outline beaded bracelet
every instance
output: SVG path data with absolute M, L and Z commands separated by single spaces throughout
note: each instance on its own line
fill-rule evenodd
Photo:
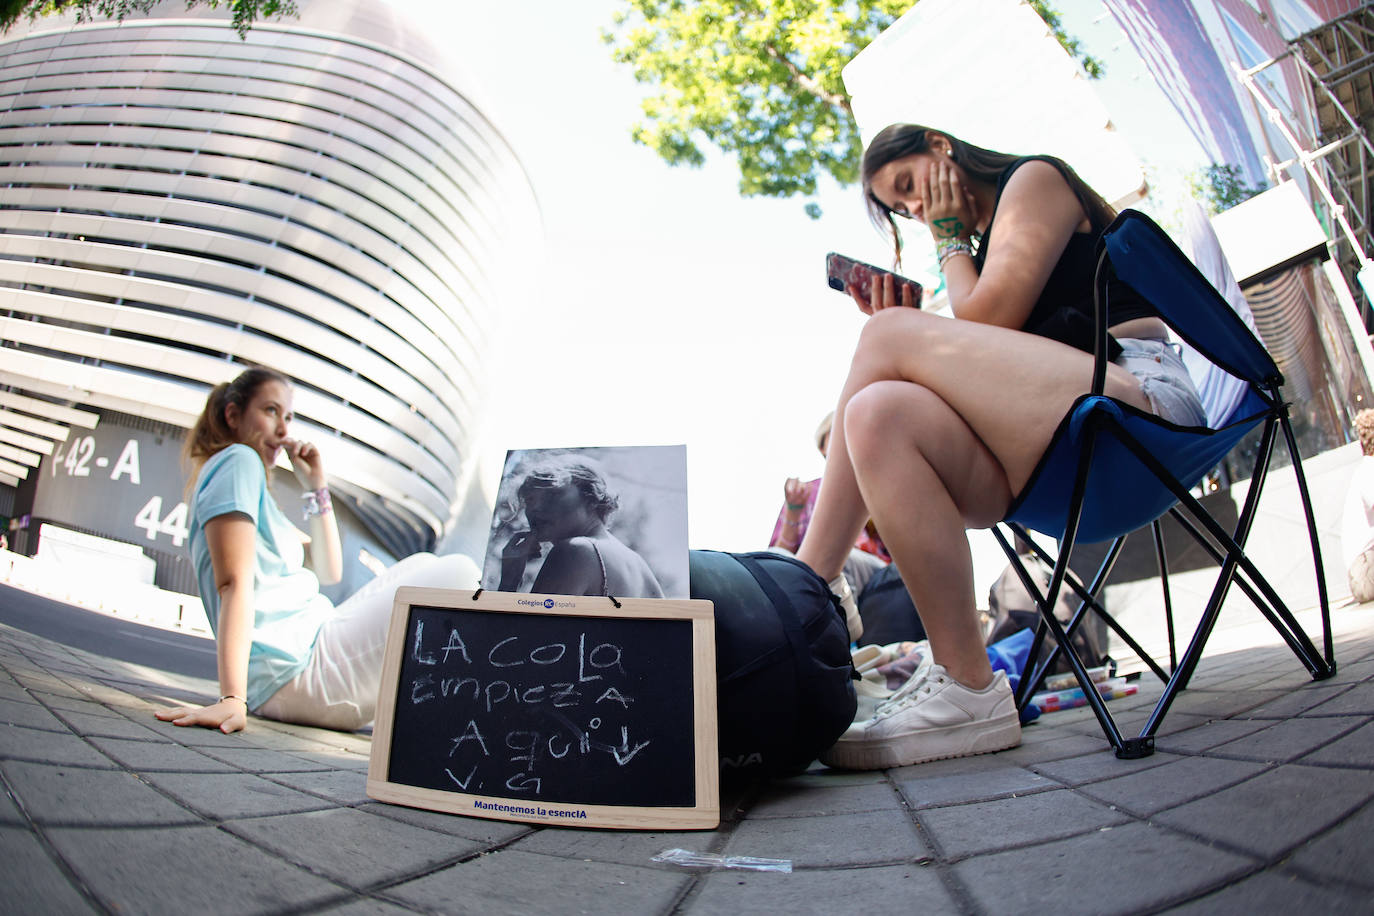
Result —
M 303 514 L 304 520 L 308 522 L 312 517 L 323 515 L 332 511 L 332 501 L 329 489 L 326 487 L 316 490 L 305 492 L 302 497 L 304 501 Z
M 972 256 L 973 250 L 970 241 L 960 238 L 943 240 L 937 244 L 937 255 L 939 268 L 943 271 L 944 264 L 951 257 L 957 254 Z

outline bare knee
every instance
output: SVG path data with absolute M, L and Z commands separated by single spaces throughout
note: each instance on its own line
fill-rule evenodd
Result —
M 846 404 L 844 416 L 844 438 L 857 476 L 871 486 L 875 480 L 908 471 L 916 462 L 928 466 L 935 476 L 929 481 L 944 490 L 954 502 L 969 528 L 986 527 L 1001 519 L 1012 496 L 1003 467 L 957 413 L 930 388 L 907 381 L 879 381 L 861 388 Z
M 910 382 L 889 380 L 875 382 L 866 386 L 852 396 L 845 406 L 844 419 L 844 436 L 851 458 L 857 464 L 866 464 L 872 458 L 890 454 L 895 448 L 915 437 L 906 435 L 921 426 L 922 403 L 937 398 L 923 387 Z
M 940 324 L 948 320 L 935 317 L 913 309 L 891 308 L 879 312 L 868 319 L 861 331 L 853 359 L 854 366 L 864 368 L 882 377 L 885 369 L 895 373 L 899 357 L 917 353 L 940 333 Z M 886 377 L 900 377 L 894 374 Z

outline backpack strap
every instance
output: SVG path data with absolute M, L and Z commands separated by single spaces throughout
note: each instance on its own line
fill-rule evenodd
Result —
M 793 651 L 794 659 L 812 659 L 812 651 L 796 607 L 783 589 L 754 556 L 741 554 L 736 557 L 751 574 L 776 610 Z M 839 619 L 847 636 L 847 623 L 837 601 L 827 594 L 827 601 L 832 611 Z M 794 664 L 799 690 L 804 694 L 809 687 L 802 682 L 804 675 L 802 664 Z M 853 667 L 851 658 L 851 679 L 858 680 L 863 676 Z
M 796 683 L 798 697 L 807 695 L 810 688 L 806 681 L 802 660 L 810 658 L 811 651 L 803 630 L 801 620 L 791 599 L 755 557 L 738 554 L 738 560 L 757 582 L 777 614 L 792 650 L 793 662 L 792 666 Z

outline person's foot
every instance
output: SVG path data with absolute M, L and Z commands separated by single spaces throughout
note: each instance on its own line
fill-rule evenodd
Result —
M 844 613 L 851 643 L 855 643 L 862 636 L 863 626 L 852 590 L 846 578 L 841 574 L 828 582 L 827 586 L 839 601 Z
M 854 722 L 831 748 L 821 754 L 819 760 L 828 766 L 855 769 L 880 769 L 1003 750 L 1018 745 L 1021 737 L 1018 711 L 1004 672 L 997 671 L 989 686 L 976 691 L 952 679 L 942 666 L 932 663 L 922 667 L 866 720 Z

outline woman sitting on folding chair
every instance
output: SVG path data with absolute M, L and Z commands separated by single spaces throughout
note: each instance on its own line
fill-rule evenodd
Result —
M 849 292 L 868 318 L 840 396 L 821 491 L 799 558 L 824 577 L 844 602 L 848 597 L 839 573 L 850 546 L 870 516 L 883 536 L 926 628 L 934 663 L 923 668 L 869 719 L 855 723 L 821 760 L 831 765 L 868 770 L 1000 750 L 1020 743 L 1018 712 L 1004 673 L 992 673 L 976 614 L 972 562 L 964 529 L 988 527 L 1002 520 L 1076 398 L 1090 390 L 1093 371 L 1093 281 L 1096 239 L 1116 214 L 1062 161 L 1048 157 L 1017 157 L 972 146 L 947 134 L 915 125 L 892 125 L 876 136 L 865 152 L 861 175 L 871 217 L 890 233 L 899 259 L 902 241 L 895 216 L 922 222 L 933 234 L 955 320 L 922 313 L 906 287 L 898 293 L 890 276 Z M 1106 394 L 1183 426 L 1206 422 L 1197 393 L 1155 310 L 1128 289 L 1113 287 Z

